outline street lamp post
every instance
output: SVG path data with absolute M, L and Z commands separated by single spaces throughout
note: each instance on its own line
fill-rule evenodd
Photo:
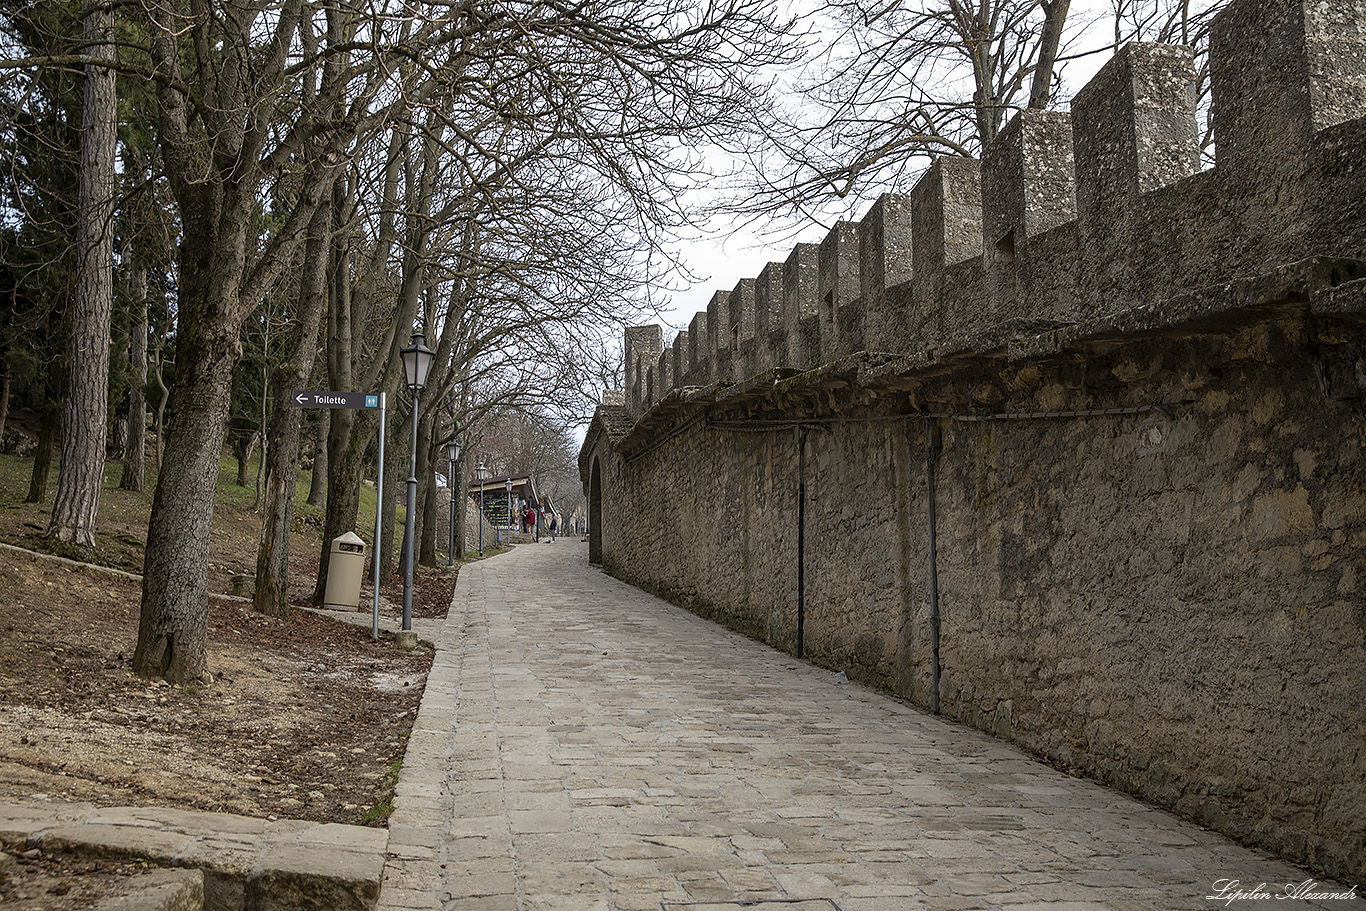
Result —
M 455 521 L 456 499 L 455 480 L 455 466 L 459 460 L 461 449 L 459 442 L 454 435 L 444 443 L 448 466 L 448 485 L 450 489 L 451 502 L 449 520 L 448 566 L 453 565 L 453 557 L 456 522 Z
M 402 631 L 410 631 L 412 627 L 413 566 L 415 545 L 414 532 L 417 481 L 416 474 L 419 398 L 424 387 L 435 355 L 425 344 L 425 335 L 419 331 L 413 333 L 409 347 L 401 349 L 401 354 L 406 384 L 412 393 L 412 448 L 410 454 L 410 473 L 407 482 L 407 509 L 405 527 L 404 584 Z
M 479 524 L 479 556 L 483 556 L 482 529 L 484 522 L 484 482 L 488 476 L 489 470 L 481 459 L 476 469 L 477 477 L 480 483 Z

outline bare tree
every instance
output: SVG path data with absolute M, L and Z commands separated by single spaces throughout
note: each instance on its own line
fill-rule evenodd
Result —
M 937 155 L 973 155 L 994 138 L 1013 109 L 1047 107 L 1054 99 L 1069 8 L 1069 0 L 931 0 L 922 4 L 898 0 L 827 0 L 815 15 L 820 25 L 811 41 L 817 52 L 794 82 L 792 96 L 763 135 L 739 134 L 728 146 L 747 163 L 734 185 L 740 192 L 718 209 L 751 217 L 791 213 L 816 219 L 899 185 L 904 186 Z
M 319 328 L 326 301 L 326 268 L 329 254 L 332 209 L 330 201 L 318 207 L 310 224 L 302 263 L 298 312 L 287 357 L 276 367 L 274 382 L 275 398 L 267 447 L 262 459 L 266 463 L 263 524 L 257 562 L 253 608 L 259 612 L 274 616 L 285 616 L 288 612 L 289 542 L 294 505 L 302 413 L 290 399 L 312 373 Z
M 664 268 L 663 237 L 689 218 L 680 199 L 704 172 L 681 148 L 713 142 L 752 123 L 764 96 L 755 73 L 785 57 L 784 31 L 766 4 L 745 0 L 694 5 L 658 0 L 591 0 L 573 5 L 507 2 L 467 6 L 478 23 L 450 45 L 450 57 L 424 62 L 429 69 L 439 65 L 457 90 L 414 105 L 407 132 L 396 128 L 378 165 L 357 172 L 340 274 L 352 276 L 335 312 L 348 315 L 345 326 L 328 321 L 332 388 L 397 390 L 397 352 L 416 323 L 438 345 L 438 365 L 422 398 L 421 428 L 435 428 L 431 412 L 445 402 L 452 383 L 472 383 L 495 371 L 504 379 L 507 396 L 550 397 L 569 388 L 567 371 L 549 374 L 538 366 L 561 356 L 568 336 L 585 341 L 648 305 L 651 276 Z M 326 540 L 355 526 L 360 459 L 375 431 L 365 416 L 332 414 Z M 429 429 L 418 444 L 429 451 L 444 430 Z M 322 597 L 327 567 L 321 565 L 314 594 Z
M 184 225 L 180 260 L 181 304 L 177 334 L 177 363 L 166 430 L 166 449 L 149 523 L 139 635 L 132 663 L 136 673 L 183 683 L 205 674 L 209 529 L 233 371 L 241 352 L 241 324 L 292 257 L 318 205 L 346 160 L 361 125 L 376 116 L 374 105 L 411 30 L 406 18 L 388 19 L 370 6 L 285 0 L 275 4 L 182 4 L 170 1 L 141 9 L 141 24 L 149 36 L 149 67 L 158 87 L 160 153 Z M 252 236 L 255 210 L 269 182 L 287 174 L 296 187 L 288 207 L 264 236 Z M 304 106 L 301 84 L 330 72 L 337 78 L 320 86 L 311 106 Z
M 1226 4 L 1226 0 L 1110 0 L 1113 41 L 1109 49 L 1116 50 L 1130 41 L 1187 44 L 1195 49 L 1197 108 L 1202 124 L 1200 144 L 1202 160 L 1206 166 L 1213 164 L 1214 137 L 1209 113 L 1210 81 L 1208 52 L 1209 28 L 1212 19 Z

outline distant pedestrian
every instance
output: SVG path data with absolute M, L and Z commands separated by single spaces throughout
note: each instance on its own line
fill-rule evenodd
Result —
M 537 530 L 537 512 L 532 508 L 528 508 L 526 518 L 528 533 L 531 534 L 533 542 L 538 541 Z
M 558 525 L 557 518 L 553 513 L 549 521 L 550 543 L 555 543 L 555 541 Z

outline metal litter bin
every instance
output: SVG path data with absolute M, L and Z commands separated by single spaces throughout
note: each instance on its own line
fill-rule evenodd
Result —
M 334 610 L 359 610 L 360 587 L 365 567 L 365 542 L 354 533 L 348 532 L 334 539 L 331 543 L 329 568 L 324 596 L 324 608 Z

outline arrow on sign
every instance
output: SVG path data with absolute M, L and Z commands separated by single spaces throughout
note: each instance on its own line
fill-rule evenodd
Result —
M 294 398 L 296 405 L 306 408 L 366 409 L 379 407 L 379 395 L 360 392 L 306 391 L 295 391 Z

